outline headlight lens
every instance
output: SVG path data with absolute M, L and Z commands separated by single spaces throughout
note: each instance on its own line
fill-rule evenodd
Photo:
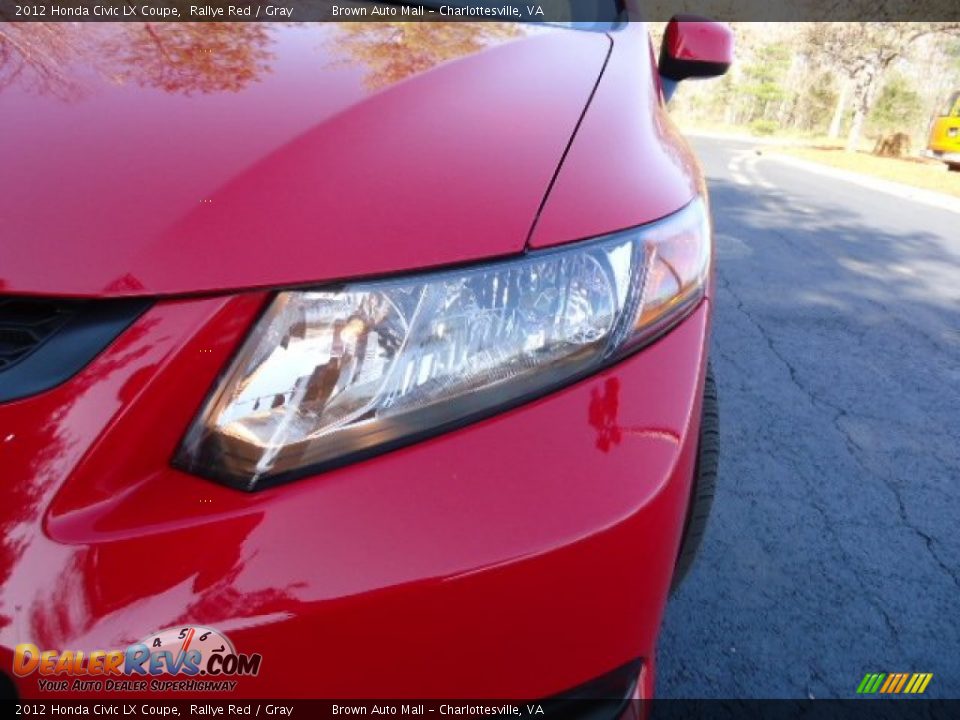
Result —
M 189 431 L 174 462 L 178 467 L 250 491 L 435 433 L 548 390 L 580 376 L 653 339 L 681 318 L 701 298 L 710 263 L 709 221 L 704 202 L 698 198 L 675 215 L 656 223 L 595 240 L 475 267 L 390 280 L 352 283 L 339 288 L 280 292 L 238 352 L 224 378 Z

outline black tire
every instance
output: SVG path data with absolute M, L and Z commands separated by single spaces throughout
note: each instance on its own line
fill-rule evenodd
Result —
M 717 388 L 711 367 L 708 365 L 705 381 L 697 459 L 691 496 L 683 538 L 675 567 L 671 589 L 671 593 L 680 586 L 692 567 L 701 545 L 714 500 L 718 468 L 719 448 L 719 414 Z
M 960 172 L 960 163 L 956 163 L 950 162 L 952 163 L 947 163 L 948 169 L 948 171 L 959 172 Z

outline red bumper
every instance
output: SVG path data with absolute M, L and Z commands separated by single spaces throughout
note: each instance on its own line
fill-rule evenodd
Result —
M 233 697 L 545 697 L 595 678 L 635 658 L 645 659 L 641 691 L 652 690 L 654 649 L 685 517 L 694 461 L 709 321 L 707 302 L 661 341 L 609 370 L 513 411 L 377 458 L 259 493 L 244 494 L 171 469 L 168 462 L 208 390 L 264 301 L 263 294 L 159 303 L 76 377 L 52 392 L 0 406 L 0 453 L 5 478 L 0 489 L 0 660 L 9 674 L 13 646 L 30 641 L 42 649 L 102 649 L 125 646 L 159 629 L 193 622 L 227 633 L 239 651 L 263 655 L 259 677 L 242 679 Z M 15 679 L 21 696 L 40 696 L 36 675 Z

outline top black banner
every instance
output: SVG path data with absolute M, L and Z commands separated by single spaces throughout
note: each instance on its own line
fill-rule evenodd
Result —
M 376 22 L 380 21 L 441 22 L 541 22 L 610 25 L 637 20 L 664 21 L 677 14 L 692 14 L 727 21 L 815 22 L 819 21 L 902 22 L 960 22 L 960 0 L 768 0 L 543 0 L 539 2 L 497 2 L 493 0 L 452 0 L 448 2 L 373 2 L 358 0 L 243 0 L 194 2 L 185 0 L 0 0 L 0 20 L 15 22 L 112 21 L 192 22 L 215 21 L 244 22 Z

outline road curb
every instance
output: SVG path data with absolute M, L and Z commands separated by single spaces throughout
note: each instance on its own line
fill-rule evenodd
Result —
M 681 127 L 681 132 L 685 137 L 735 141 L 766 146 L 805 146 L 805 141 L 787 138 L 775 138 L 742 134 L 723 133 L 717 132 L 692 130 L 686 131 Z
M 960 214 L 960 199 L 937 192 L 922 189 L 896 182 L 873 177 L 779 154 L 764 152 L 763 157 L 784 164 L 836 179 L 847 181 L 870 189 L 891 194 L 899 198 L 913 201 Z

